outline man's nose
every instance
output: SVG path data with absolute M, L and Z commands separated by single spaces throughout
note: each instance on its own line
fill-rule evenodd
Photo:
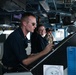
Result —
M 38 26 L 35 25 L 34 27 L 36 28 Z

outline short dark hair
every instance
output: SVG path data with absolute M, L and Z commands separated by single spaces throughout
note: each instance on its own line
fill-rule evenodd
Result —
M 52 31 L 52 29 L 50 28 L 46 28 L 46 32 Z
M 42 24 L 38 24 L 36 30 L 38 31 L 41 26 L 42 26 L 46 27 Z
M 30 12 L 24 12 L 22 15 L 21 20 L 25 18 L 26 17 L 32 16 L 36 18 L 35 14 L 34 14 Z

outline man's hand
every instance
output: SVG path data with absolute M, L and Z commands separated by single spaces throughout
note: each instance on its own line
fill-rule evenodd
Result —
M 50 50 L 51 52 L 54 45 L 52 44 L 48 44 L 42 52 L 44 55 L 50 52 Z

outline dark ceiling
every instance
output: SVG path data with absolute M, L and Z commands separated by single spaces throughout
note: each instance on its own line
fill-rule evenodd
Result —
M 42 16 L 40 17 L 44 20 L 45 19 L 46 21 L 47 15 L 51 15 L 53 13 L 57 14 L 58 12 L 61 16 L 66 15 L 74 15 L 72 16 L 76 17 L 76 1 L 74 0 L 0 0 L 0 15 L 5 14 L 19 12 L 24 12 L 29 11 L 34 13 L 38 16 Z

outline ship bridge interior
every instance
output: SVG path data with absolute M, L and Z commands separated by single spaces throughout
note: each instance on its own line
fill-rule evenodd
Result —
M 68 40 L 69 40 L 71 45 L 74 46 L 76 46 L 75 44 L 76 44 L 74 40 L 75 40 L 75 38 L 73 35 L 73 40 L 71 36 L 72 36 L 75 31 L 76 33 L 76 0 L 0 0 L 0 63 L 1 63 L 3 52 L 4 41 L 8 38 L 8 37 L 15 29 L 19 27 L 20 23 L 20 19 L 22 14 L 25 12 L 31 12 L 35 14 L 37 19 L 37 24 L 42 23 L 47 28 L 51 28 L 52 30 L 52 31 L 54 38 L 54 43 L 57 45 L 55 50 L 58 50 L 59 47 L 59 50 L 64 47 L 64 44 L 68 46 L 70 46 L 66 44 L 68 44 Z M 28 46 L 30 46 L 26 49 L 28 50 L 27 52 L 28 56 L 31 52 L 30 48 L 31 50 L 30 39 L 31 33 L 29 33 L 28 36 L 29 41 Z M 21 75 L 34 75 L 29 72 L 30 73 L 18 73 L 18 75 L 20 74 Z M 46 59 L 44 57 L 43 61 L 38 62 L 38 63 L 43 64 L 44 60 Z M 2 75 L 1 64 L 0 66 L 0 75 Z M 66 73 L 63 75 L 68 75 L 67 72 L 66 68 L 64 73 Z M 16 73 L 14 74 L 4 74 L 7 75 L 17 75 Z M 70 38 L 72 39 L 70 40 L 69 38 L 67 41 L 67 37 Z M 49 56 L 46 57 L 49 59 Z M 50 54 L 51 56 L 53 55 L 51 54 Z M 33 65 L 36 67 L 35 65 L 37 64 Z M 42 63 L 41 63 L 39 62 L 43 62 Z M 40 65 L 39 68 L 41 67 Z M 74 45 L 73 43 L 74 41 Z

